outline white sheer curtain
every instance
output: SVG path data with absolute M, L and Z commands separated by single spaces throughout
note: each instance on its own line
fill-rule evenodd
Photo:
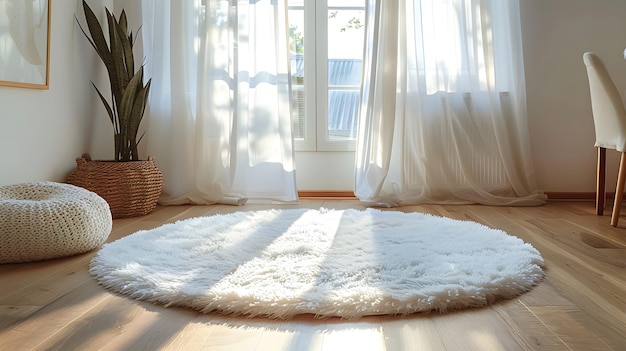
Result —
M 545 203 L 546 196 L 536 188 L 530 156 L 525 105 L 525 93 L 518 0 L 406 0 L 392 1 L 368 0 L 364 76 L 357 143 L 355 193 L 363 203 L 373 206 L 397 206 L 419 203 L 510 205 L 539 205 Z
M 143 0 L 142 5 L 144 51 L 147 77 L 153 77 L 149 106 L 149 128 L 146 134 L 148 153 L 155 155 L 157 164 L 164 174 L 164 189 L 160 204 L 185 204 L 240 203 L 247 199 L 272 200 L 289 202 L 297 200 L 291 130 L 290 93 L 286 14 L 287 10 L 284 0 L 235 1 L 229 0 Z

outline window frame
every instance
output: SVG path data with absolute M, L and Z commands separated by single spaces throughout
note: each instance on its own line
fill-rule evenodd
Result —
M 308 152 L 331 152 L 356 151 L 356 139 L 340 140 L 330 140 L 328 130 L 329 118 L 328 114 L 329 94 L 330 89 L 340 89 L 355 90 L 342 86 L 329 86 L 328 75 L 328 16 L 329 10 L 353 9 L 352 7 L 340 6 L 328 8 L 328 0 L 317 0 L 315 1 L 303 1 L 303 5 L 288 5 L 288 9 L 302 10 L 304 19 L 304 50 L 305 54 L 304 75 L 304 108 L 305 114 L 304 119 L 304 139 L 294 139 L 294 145 L 295 151 Z M 311 65 L 310 53 L 313 53 L 314 61 Z M 361 9 L 365 10 L 365 3 Z

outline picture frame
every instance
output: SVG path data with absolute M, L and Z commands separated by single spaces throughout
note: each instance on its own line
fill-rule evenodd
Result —
M 51 0 L 0 0 L 0 86 L 7 86 L 36 89 L 49 89 L 50 38 Z

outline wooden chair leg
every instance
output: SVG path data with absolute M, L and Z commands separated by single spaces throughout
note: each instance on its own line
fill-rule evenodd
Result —
M 606 195 L 605 186 L 606 160 L 606 148 L 598 147 L 597 172 L 596 202 L 596 215 L 603 215 L 605 204 Z
M 621 207 L 623 196 L 624 188 L 626 180 L 626 152 L 622 152 L 621 155 L 618 176 L 615 198 L 612 215 L 611 222 L 611 226 L 616 227 L 618 223 Z

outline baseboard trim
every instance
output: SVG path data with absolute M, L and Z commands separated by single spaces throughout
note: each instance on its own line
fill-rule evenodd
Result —
M 353 191 L 315 190 L 307 190 L 303 191 L 298 191 L 299 198 L 330 198 L 353 199 L 357 199 Z M 578 200 L 583 201 L 595 201 L 595 192 L 545 192 L 546 195 L 549 201 L 574 201 Z M 615 194 L 611 192 L 607 192 L 606 197 L 608 199 L 614 199 Z
M 574 201 L 578 200 L 583 201 L 595 201 L 595 196 L 596 196 L 595 192 L 544 192 L 547 196 L 549 201 Z M 611 193 L 607 192 L 605 197 L 608 199 L 614 199 L 616 193 L 612 192 Z
M 356 197 L 352 191 L 320 191 L 316 190 L 314 191 L 298 191 L 299 198 L 314 198 L 318 199 L 321 198 L 338 199 L 336 198 L 343 199 L 356 199 Z

